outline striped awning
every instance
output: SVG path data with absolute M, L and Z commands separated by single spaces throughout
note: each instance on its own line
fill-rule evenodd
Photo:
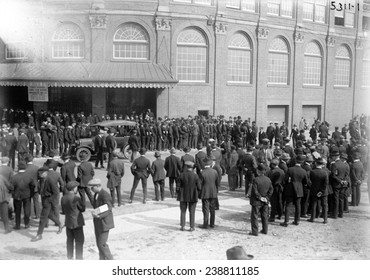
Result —
M 116 88 L 166 88 L 175 86 L 178 81 L 174 79 L 170 72 L 164 65 L 146 62 L 139 63 L 127 62 L 95 63 L 71 62 L 52 62 L 50 63 L 4 63 L 0 64 L 0 86 L 37 86 L 60 87 L 93 87 Z

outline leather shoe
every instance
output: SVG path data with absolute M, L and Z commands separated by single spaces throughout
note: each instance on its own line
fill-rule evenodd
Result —
M 329 222 L 326 220 L 322 222 L 324 223 L 322 224 L 327 224 Z
M 258 232 L 257 234 L 252 232 L 249 232 L 248 235 L 254 236 L 258 236 Z
M 132 204 L 132 200 L 129 200 L 128 203 Z
M 195 230 L 192 226 L 189 230 L 190 232 L 191 230 L 191 232 Z
M 284 222 L 285 223 L 280 223 L 280 226 L 287 227 L 288 227 L 288 224 Z
M 143 200 L 143 204 L 146 204 L 146 200 Z
M 38 241 L 42 239 L 42 235 L 37 235 L 31 239 L 31 242 L 35 242 Z
M 262 230 L 259 232 L 262 234 L 266 234 L 268 233 Z
M 184 227 L 181 227 L 180 230 L 183 231 L 185 230 Z
M 204 225 L 200 225 L 199 228 L 204 229 L 208 229 L 208 226 Z
M 20 230 L 20 227 L 18 226 L 14 226 L 13 229 L 16 230 Z
M 313 219 L 309 219 L 306 221 L 313 223 L 315 221 Z
M 268 222 L 275 222 L 275 219 L 270 218 L 269 220 L 268 218 Z
M 304 214 L 306 215 L 301 215 L 300 217 L 304 218 L 308 218 L 308 215 Z
M 299 223 L 295 221 L 293 222 L 292 223 L 292 224 L 298 226 L 299 224 Z

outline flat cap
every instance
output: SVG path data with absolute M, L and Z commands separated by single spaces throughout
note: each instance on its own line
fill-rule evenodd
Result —
M 71 181 L 67 183 L 66 188 L 69 192 L 70 191 L 74 189 L 75 187 L 79 186 L 79 183 L 76 181 Z
M 193 168 L 194 167 L 194 163 L 191 161 L 185 161 L 185 166 Z

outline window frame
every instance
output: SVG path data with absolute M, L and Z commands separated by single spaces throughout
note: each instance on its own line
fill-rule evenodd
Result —
M 256 3 L 256 0 L 237 0 L 238 2 L 238 6 L 228 5 L 226 1 L 226 8 L 231 9 L 244 11 L 249 12 L 253 12 L 255 14 L 258 3 Z M 247 7 L 248 1 L 253 2 L 254 4 L 254 9 L 248 9 Z
M 209 42 L 207 37 L 205 33 L 200 29 L 196 27 L 187 27 L 182 30 L 178 34 L 176 42 L 176 76 L 180 83 L 197 83 L 195 84 L 204 83 L 208 83 L 209 81 Z M 193 49 L 191 48 L 205 49 L 205 71 L 204 76 L 205 74 L 205 79 L 203 80 L 188 80 L 180 79 L 179 74 L 179 49 L 181 48 L 186 48 Z M 201 35 L 204 40 L 205 44 L 204 45 L 200 44 L 188 43 L 179 43 L 179 39 L 183 32 L 187 31 L 189 30 L 193 30 L 197 32 Z M 187 75 L 191 75 L 190 71 Z M 181 75 L 185 75 L 182 72 Z M 192 68 L 187 68 L 187 69 L 191 69 Z M 192 65 L 188 66 L 192 67 Z
M 127 22 L 118 26 L 114 32 L 112 40 L 112 58 L 113 60 L 122 61 L 150 61 L 150 38 L 149 34 L 145 28 L 141 25 L 135 22 Z M 131 46 L 135 45 L 140 46 L 146 46 L 146 52 L 147 56 L 145 57 L 126 57 L 116 56 L 115 54 L 116 52 L 116 46 Z M 134 26 L 136 27 L 138 31 L 142 31 L 142 35 L 144 36 L 146 40 L 145 41 L 135 40 L 123 40 L 115 39 L 117 32 L 127 26 Z M 120 54 L 123 50 L 117 50 Z
M 325 5 L 321 3 L 316 0 L 305 0 L 303 3 L 303 7 L 302 20 L 312 22 L 325 24 L 327 23 L 327 2 L 325 2 Z M 307 4 L 311 4 L 312 6 L 312 18 L 313 19 L 305 18 L 305 5 Z M 317 13 L 318 15 L 317 9 L 318 11 L 318 6 L 323 7 L 324 7 L 324 21 L 321 21 L 317 19 Z
M 5 44 L 5 60 L 9 61 L 16 60 L 27 60 L 29 59 L 28 52 L 27 43 L 23 41 L 15 41 L 13 42 L 9 42 Z M 12 52 L 19 52 L 19 49 L 23 49 L 20 51 L 22 52 L 23 50 L 24 56 L 8 57 L 8 54 Z M 9 46 L 14 47 L 15 50 L 11 51 Z M 19 46 L 20 44 L 21 48 L 17 46 Z
M 85 35 L 81 27 L 77 24 L 73 22 L 63 22 L 54 32 L 52 36 L 51 45 L 51 55 L 52 59 L 56 60 L 60 59 L 61 60 L 79 60 L 84 59 L 86 55 L 85 51 L 86 48 Z M 78 31 L 82 38 L 77 39 L 71 38 L 73 39 L 57 39 L 55 38 L 59 32 L 63 31 L 63 28 L 67 28 L 68 26 L 72 26 Z M 56 46 L 60 45 L 64 47 L 69 44 L 69 48 L 68 50 L 72 49 L 75 47 L 74 43 L 77 43 L 77 46 L 79 46 L 78 52 L 82 54 L 81 56 L 56 56 L 55 53 L 60 51 L 56 49 Z M 65 53 L 66 49 L 63 49 L 62 52 Z
M 268 49 L 268 68 L 269 66 L 268 73 L 268 80 L 267 84 L 270 85 L 277 85 L 290 86 L 290 80 L 291 60 L 291 51 L 290 46 L 287 40 L 283 37 L 279 36 L 280 37 L 275 37 L 270 43 L 270 47 L 274 41 L 274 40 L 278 39 L 282 40 L 285 44 L 287 49 L 287 52 L 280 51 L 271 49 L 271 48 Z M 286 83 L 284 82 L 271 82 L 270 79 L 270 56 L 273 54 L 283 54 L 287 56 L 287 70 Z
M 291 15 L 284 15 L 282 14 L 283 10 L 282 7 L 285 0 L 268 0 L 267 3 L 267 15 L 278 16 L 280 17 L 293 19 L 294 17 L 294 1 L 292 0 L 287 0 L 290 1 L 291 3 Z M 269 6 L 270 4 L 274 5 L 278 5 L 278 13 L 276 13 L 270 12 L 270 8 Z
M 308 43 L 307 46 L 312 43 L 316 45 L 318 48 L 320 52 L 320 54 L 311 54 L 306 52 L 306 50 L 305 48 L 304 55 L 304 60 L 303 79 L 303 86 L 308 87 L 319 87 L 323 85 L 323 50 L 320 44 L 316 41 L 312 41 Z M 306 68 L 306 58 L 308 58 L 311 57 L 320 58 L 320 75 L 319 80 L 320 80 L 318 84 L 313 84 L 307 83 L 305 82 Z
M 335 62 L 334 83 L 334 87 L 339 88 L 351 88 L 352 84 L 351 81 L 352 83 L 352 53 L 350 49 L 347 45 L 343 44 L 339 46 L 338 47 L 335 54 Z M 338 84 L 337 81 L 337 73 L 338 69 L 337 62 L 339 61 L 348 61 L 349 63 L 349 68 L 348 85 Z M 341 47 L 345 48 L 346 49 L 348 53 L 348 57 L 338 56 L 338 52 Z

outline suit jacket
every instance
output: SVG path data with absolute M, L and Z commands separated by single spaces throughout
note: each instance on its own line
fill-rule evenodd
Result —
M 193 202 L 193 203 L 198 201 L 199 191 L 201 190 L 200 179 L 199 181 L 199 176 L 193 172 L 188 170 L 186 170 L 182 173 L 181 173 L 176 183 L 177 186 L 179 190 L 179 193 L 177 197 L 177 200 L 181 202 Z
M 352 184 L 361 184 L 361 183 L 364 178 L 364 170 L 363 163 L 359 160 L 355 160 L 350 166 L 350 176 Z
M 139 144 L 139 140 L 137 135 L 131 135 L 128 140 L 128 144 L 129 144 L 131 150 L 134 151 L 138 151 L 140 145 Z
M 311 184 L 310 195 L 313 196 L 317 196 L 317 193 L 321 192 L 323 197 L 328 195 L 328 193 L 329 177 L 328 172 L 324 170 L 321 168 L 313 168 L 315 169 L 311 170 L 309 175 L 310 177 Z
M 33 180 L 35 188 L 34 187 L 34 192 L 39 192 L 38 175 L 38 173 L 39 167 L 33 164 L 27 164 L 26 171 L 26 172 Z
M 107 187 L 109 188 L 119 186 L 121 185 L 121 181 L 123 176 L 124 176 L 125 171 L 124 164 L 123 160 L 116 158 L 114 158 L 111 162 L 109 167 L 107 175 L 108 181 Z
M 255 177 L 253 181 L 251 192 L 250 201 L 250 205 L 255 206 L 261 206 L 265 203 L 260 200 L 262 197 L 267 199 L 268 202 L 273 192 L 273 188 L 271 180 L 266 176 L 264 175 L 260 175 L 262 176 Z
M 59 195 L 60 191 L 64 189 L 64 182 L 61 177 L 60 173 L 57 172 L 51 169 L 47 170 L 47 175 L 45 179 L 44 185 L 41 191 L 41 196 L 45 197 L 49 197 L 52 202 L 56 205 L 60 204 L 59 203 Z M 58 186 L 59 183 L 59 188 Z
M 181 170 L 182 172 L 185 168 L 185 163 L 186 161 L 190 161 L 194 163 L 195 163 L 195 159 L 192 155 L 188 154 L 186 154 L 182 156 L 180 162 L 181 160 Z
M 94 142 L 93 140 L 94 145 L 94 149 L 96 153 L 102 153 L 103 151 L 104 145 L 102 136 L 98 135 L 97 134 L 94 138 Z
M 111 153 L 116 148 L 116 144 L 114 136 L 110 135 L 108 135 L 105 140 L 106 147 L 108 152 Z
M 24 171 L 25 172 L 20 172 L 17 174 L 13 176 L 11 183 L 12 184 L 14 188 L 13 193 L 13 198 L 17 200 L 21 200 L 25 199 L 30 198 L 34 190 L 35 186 L 35 184 L 32 178 Z
M 81 227 L 85 225 L 84 218 L 82 214 L 82 212 L 84 212 L 86 207 L 85 202 L 85 196 L 83 195 L 80 197 L 72 193 L 67 193 L 62 197 L 61 202 L 61 206 L 62 210 L 65 215 L 65 226 L 70 229 L 73 229 Z
M 337 160 L 331 164 L 330 171 L 331 171 L 330 178 L 330 182 L 333 189 L 336 188 L 340 188 L 344 186 L 340 182 L 348 179 L 350 172 L 350 171 L 347 164 L 346 164 L 339 159 Z
M 5 136 L 6 150 L 7 152 L 11 151 L 15 151 L 15 150 L 17 146 L 17 138 L 13 135 L 7 135 Z
M 10 166 L 4 165 L 0 165 L 0 175 L 4 176 L 5 180 L 6 178 L 8 182 L 11 182 L 11 179 L 13 175 L 13 170 Z
M 165 162 L 163 159 L 159 158 L 158 158 L 154 161 L 153 162 L 151 168 L 151 173 L 154 182 L 162 180 L 164 180 L 166 176 L 165 173 L 164 166 Z
M 93 177 L 95 173 L 92 164 L 86 161 L 85 161 L 81 163 L 78 168 L 78 173 L 77 180 L 80 184 L 81 187 L 87 187 L 88 183 Z
M 202 152 L 204 151 L 199 151 L 195 156 L 195 166 L 197 170 L 197 173 L 200 173 L 201 170 L 204 169 L 204 164 L 203 160 L 207 157 L 206 153 Z
M 108 211 L 99 214 L 97 218 L 94 217 L 93 219 L 95 231 L 98 233 L 100 233 L 108 231 L 113 228 L 114 228 L 114 223 L 112 209 L 112 199 L 110 194 L 106 191 L 102 189 L 101 190 L 100 192 L 95 194 L 92 203 L 93 208 L 95 209 L 105 204 L 109 205 L 108 206 Z
M 295 165 L 295 166 L 288 168 L 288 170 L 285 176 L 285 181 L 284 192 L 283 192 L 286 197 L 293 197 L 298 198 L 303 197 L 304 193 L 303 192 L 303 186 L 308 184 L 307 172 L 299 165 Z
M 148 178 L 151 171 L 150 163 L 149 159 L 144 156 L 140 156 L 134 160 L 131 166 L 131 171 L 134 176 L 141 178 Z
M 165 160 L 165 165 L 164 167 L 167 172 L 166 175 L 166 177 L 173 178 L 177 178 L 180 174 L 181 168 L 181 166 L 182 168 L 180 159 L 176 156 L 174 155 L 169 155 Z
M 75 171 L 76 165 L 73 161 L 69 160 L 68 162 L 64 163 L 60 170 L 61 176 L 64 181 L 66 184 L 71 181 L 76 181 Z
M 199 195 L 199 199 L 204 199 L 217 198 L 218 182 L 218 176 L 217 171 L 212 168 L 206 168 L 201 172 L 200 176 L 201 184 L 201 189 Z

